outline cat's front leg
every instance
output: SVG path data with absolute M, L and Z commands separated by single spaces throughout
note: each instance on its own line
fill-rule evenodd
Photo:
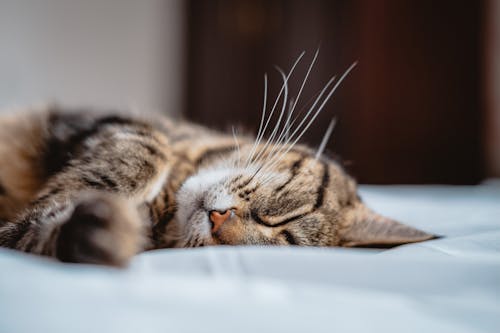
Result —
M 160 192 L 167 177 L 168 165 L 166 146 L 159 139 L 154 140 L 146 133 L 141 136 L 137 135 L 119 136 L 116 141 L 114 136 L 102 136 L 98 134 L 88 139 L 89 145 L 83 154 L 69 161 L 67 166 L 60 172 L 51 178 L 37 197 L 19 217 L 0 226 L 0 246 L 7 247 L 33 253 L 56 257 L 63 261 L 106 264 L 111 265 L 123 265 L 136 253 L 144 249 L 144 220 L 137 211 L 137 207 L 152 201 Z
M 120 266 L 125 265 L 132 256 L 143 250 L 146 244 L 145 226 L 134 205 L 127 200 L 111 194 L 100 192 L 84 193 L 74 207 L 68 219 L 57 227 L 52 229 L 52 241 L 50 235 L 42 249 L 42 254 L 53 255 L 63 262 L 86 263 Z
M 64 262 L 102 264 L 116 266 L 124 266 L 130 258 L 145 247 L 145 226 L 134 204 L 120 196 L 100 191 L 89 191 L 77 194 L 78 199 L 52 200 L 35 204 L 17 221 L 6 225 L 2 229 L 1 245 L 32 253 L 55 257 Z

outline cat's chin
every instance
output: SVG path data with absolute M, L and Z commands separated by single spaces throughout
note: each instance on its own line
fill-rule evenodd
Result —
M 219 245 L 235 245 L 226 241 L 220 237 L 216 235 L 212 235 L 210 245 L 214 245 L 212 246 Z

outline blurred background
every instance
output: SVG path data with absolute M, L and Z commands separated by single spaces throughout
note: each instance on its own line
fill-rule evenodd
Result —
M 56 100 L 66 106 L 85 106 L 97 108 L 151 110 L 189 119 L 227 131 L 233 124 L 254 132 L 258 126 L 262 105 L 264 72 L 269 74 L 270 99 L 280 90 L 280 77 L 274 68 L 275 63 L 287 71 L 303 50 L 307 52 L 291 81 L 292 90 L 298 87 L 318 46 L 321 51 L 298 107 L 307 107 L 307 102 L 319 92 L 331 75 L 343 73 L 355 60 L 360 62 L 335 94 L 303 141 L 313 146 L 318 145 L 332 117 L 337 116 L 337 125 L 326 151 L 342 156 L 346 168 L 361 182 L 380 184 L 407 183 L 476 184 L 487 178 L 500 176 L 500 1 L 364 0 L 103 0 L 71 1 L 67 0 L 0 0 L 0 110 Z

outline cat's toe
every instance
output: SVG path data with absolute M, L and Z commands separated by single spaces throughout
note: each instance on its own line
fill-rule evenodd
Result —
M 141 250 L 143 242 L 139 217 L 134 209 L 132 209 L 126 201 L 112 196 L 103 194 L 90 196 L 81 201 L 75 208 L 71 218 L 61 228 L 56 247 L 56 256 L 64 262 L 86 263 L 119 266 L 125 266 L 132 256 Z

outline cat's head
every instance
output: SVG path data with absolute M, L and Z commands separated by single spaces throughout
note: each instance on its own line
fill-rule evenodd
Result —
M 311 150 L 302 146 L 297 146 L 284 153 L 284 148 L 267 148 L 266 152 L 261 154 L 261 162 L 253 163 L 246 166 L 214 161 L 186 180 L 177 195 L 178 213 L 175 221 L 178 232 L 177 247 L 187 247 L 222 244 L 237 245 L 294 245 L 317 246 L 389 246 L 432 239 L 434 236 L 379 215 L 367 208 L 358 195 L 355 182 L 337 163 L 324 157 L 317 158 Z M 251 153 L 252 146 L 242 146 L 239 153 L 235 151 L 229 154 L 230 158 L 242 160 L 235 154 L 246 155 Z M 215 160 L 223 160 L 216 156 Z
M 389 246 L 432 239 L 434 236 L 376 214 L 364 205 L 357 193 L 356 183 L 340 166 L 322 155 L 325 146 L 333 127 L 332 122 L 317 152 L 296 144 L 311 125 L 342 81 L 355 66 L 355 63 L 337 80 L 333 76 L 318 94 L 305 112 L 295 111 L 300 95 L 318 55 L 317 51 L 308 69 L 295 99 L 288 99 L 288 81 L 294 69 L 304 54 L 303 52 L 293 65 L 288 75 L 279 70 L 283 80 L 283 85 L 272 107 L 267 113 L 267 76 L 265 76 L 264 105 L 259 131 L 254 142 L 245 142 L 237 149 L 226 151 L 221 158 L 209 161 L 183 184 L 176 197 L 178 210 L 174 224 L 176 231 L 176 246 L 187 247 L 222 244 L 241 245 L 291 245 L 328 246 Z M 277 118 L 274 127 L 266 132 L 273 115 Z M 261 140 L 267 135 L 268 140 Z

